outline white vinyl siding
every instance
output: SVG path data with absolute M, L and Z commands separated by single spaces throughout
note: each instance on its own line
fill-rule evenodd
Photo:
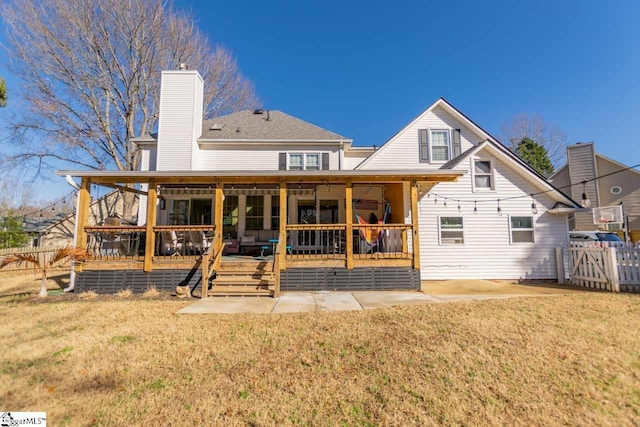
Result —
M 464 244 L 464 224 L 463 217 L 459 216 L 441 216 L 439 219 L 439 236 L 441 245 L 452 244 L 457 245 Z
M 534 233 L 533 216 L 510 216 L 510 241 L 512 244 L 523 243 L 534 243 L 535 241 Z
M 566 246 L 568 238 L 567 222 L 565 215 L 554 215 L 547 212 L 556 202 L 544 193 L 535 197 L 538 214 L 532 215 L 530 194 L 541 190 L 521 174 L 482 149 L 478 154 L 479 159 L 492 161 L 496 188 L 500 191 L 471 193 L 472 183 L 472 160 L 468 159 L 456 168 L 468 171 L 456 182 L 441 182 L 431 189 L 431 197 L 423 196 L 419 202 L 420 250 L 421 280 L 472 279 L 556 279 L 555 248 Z M 464 245 L 440 244 L 439 217 L 460 217 L 464 218 Z M 531 217 L 535 230 L 535 244 L 511 244 L 510 217 Z M 504 216 L 497 215 L 497 198 L 502 198 L 500 203 Z M 459 212 L 457 202 L 451 199 L 462 199 Z M 447 207 L 443 206 L 443 197 L 448 197 Z M 473 211 L 477 199 L 478 213 Z M 437 204 L 434 195 L 439 195 Z
M 198 148 L 197 141 L 202 132 L 203 86 L 203 81 L 197 72 L 177 71 L 163 71 L 160 97 L 159 110 L 157 153 L 157 170 L 191 170 L 194 165 Z
M 203 144 L 198 154 L 198 162 L 196 170 L 238 171 L 249 170 L 279 170 L 279 153 L 329 153 L 329 170 L 335 170 L 339 169 L 339 147 L 326 145 L 312 144 L 306 146 L 302 144 L 297 147 L 289 145 L 264 145 L 257 143 L 254 145 L 232 146 L 231 145 L 217 146 Z M 320 154 L 320 166 L 323 158 Z M 287 162 L 290 156 L 287 155 Z
M 432 110 L 420 116 L 415 122 L 403 129 L 381 147 L 373 156 L 358 167 L 360 169 L 375 169 L 379 170 L 392 169 L 437 169 L 442 166 L 442 162 L 438 163 L 433 161 L 421 160 L 419 131 L 427 129 L 435 130 L 440 129 L 460 129 L 461 153 L 483 141 L 486 137 L 477 134 L 464 125 L 441 107 L 437 107 Z M 450 132 L 450 145 L 452 139 Z

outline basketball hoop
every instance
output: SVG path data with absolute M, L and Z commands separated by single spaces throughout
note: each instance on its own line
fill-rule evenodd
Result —
M 623 224 L 623 217 L 622 206 L 618 205 L 613 205 L 615 206 L 595 207 L 592 209 L 593 214 L 593 221 L 594 225 Z

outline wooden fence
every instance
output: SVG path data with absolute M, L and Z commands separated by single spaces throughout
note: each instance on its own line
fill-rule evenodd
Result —
M 17 254 L 30 253 L 40 255 L 45 255 L 51 254 L 56 251 L 63 248 L 65 246 L 57 246 L 53 247 L 48 247 L 40 248 L 26 247 L 16 248 L 0 249 L 0 262 L 6 257 Z M 34 265 L 30 263 L 21 262 L 19 263 L 15 263 L 8 265 L 0 270 L 0 273 L 7 272 L 11 272 L 30 271 L 34 270 Z M 61 270 L 69 268 L 68 264 L 63 265 L 57 266 L 52 270 Z
M 606 242 L 570 242 L 568 249 L 568 258 L 569 276 L 572 284 L 590 288 L 608 290 L 614 292 L 640 292 L 640 248 L 630 245 L 626 245 L 618 243 L 610 244 Z M 560 279 L 560 267 L 559 269 L 559 281 Z

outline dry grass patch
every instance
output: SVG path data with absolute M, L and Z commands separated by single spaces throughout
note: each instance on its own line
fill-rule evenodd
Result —
M 123 299 L 127 299 L 132 297 L 133 295 L 133 293 L 131 289 L 129 288 L 125 289 L 122 289 L 115 293 L 116 298 Z
M 514 424 L 633 425 L 640 417 L 640 298 L 635 295 L 591 294 L 410 306 L 355 312 L 304 313 L 289 315 L 175 315 L 188 301 L 111 300 L 40 303 L 21 302 L 1 304 L 5 324 L 0 333 L 3 351 L 0 355 L 0 402 L 10 410 L 46 410 L 53 426 L 67 421 L 70 425 L 166 425 L 178 419 L 194 425 L 248 424 L 259 425 L 365 425 Z
M 37 294 L 40 289 L 41 276 L 38 271 L 33 270 L 18 272 L 5 272 L 0 270 L 0 297 L 21 294 Z M 58 290 L 68 286 L 69 282 L 69 269 L 63 270 L 54 270 L 48 278 L 47 285 L 47 290 Z
M 141 296 L 142 298 L 147 299 L 153 299 L 157 298 L 161 296 L 161 292 L 156 289 L 155 285 L 150 285 L 147 289 Z
M 78 294 L 78 298 L 81 300 L 94 300 L 98 298 L 98 294 L 95 291 L 91 290 L 89 291 L 85 291 Z

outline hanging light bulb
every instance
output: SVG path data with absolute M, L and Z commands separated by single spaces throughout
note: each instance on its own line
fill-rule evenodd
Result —
M 587 196 L 586 191 L 586 181 L 582 181 L 583 187 L 583 191 L 582 195 L 581 204 L 584 208 L 586 208 L 590 207 L 591 203 Z
M 500 199 L 498 199 L 497 204 L 498 202 L 497 211 L 498 215 L 501 216 L 503 215 L 502 209 L 500 205 Z
M 430 193 L 427 193 L 427 198 L 430 198 Z
M 437 195 L 434 199 L 434 203 L 437 204 L 438 202 Z
M 55 212 L 55 203 L 52 207 L 51 211 L 54 212 Z
M 457 209 L 460 213 L 461 210 L 460 201 L 458 201 L 457 208 Z
M 473 209 L 474 214 L 477 214 L 478 213 L 477 202 L 478 201 L 474 201 L 474 211 Z
M 531 206 L 532 214 L 534 214 L 534 215 L 538 213 L 537 205 L 536 204 L 535 199 L 533 199 L 533 195 L 531 195 L 532 197 L 532 202 Z
M 43 216 L 42 211 L 39 212 L 39 217 L 42 218 Z
M 67 197 L 63 198 L 62 203 L 64 205 L 66 205 L 66 198 Z
M 445 199 L 443 205 L 446 209 L 447 206 L 447 202 L 445 197 Z

